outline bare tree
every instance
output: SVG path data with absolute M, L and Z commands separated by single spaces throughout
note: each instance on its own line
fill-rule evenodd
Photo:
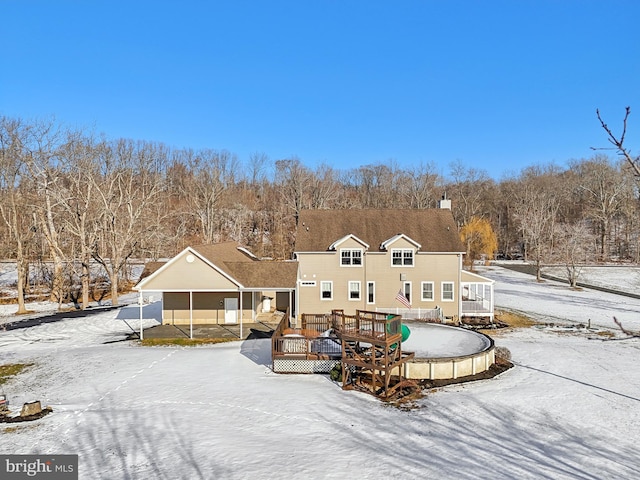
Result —
M 602 260 L 606 260 L 609 256 L 609 245 L 610 225 L 614 217 L 620 211 L 624 194 L 627 187 L 620 172 L 615 166 L 611 165 L 608 158 L 604 156 L 597 156 L 592 159 L 573 163 L 572 168 L 579 178 L 579 188 L 584 195 L 584 204 L 586 216 L 594 221 L 598 228 L 600 244 L 600 252 Z
M 25 302 L 25 289 L 28 279 L 28 258 L 27 253 L 28 243 L 33 237 L 33 224 L 30 212 L 27 192 L 24 191 L 25 185 L 24 178 L 27 173 L 25 145 L 28 141 L 29 127 L 20 120 L 0 116 L 0 214 L 8 230 L 9 237 L 14 244 L 17 269 L 18 314 L 26 313 Z
M 311 172 L 301 162 L 297 157 L 289 158 L 276 161 L 276 183 L 280 191 L 285 205 L 289 211 L 293 212 L 293 217 L 295 221 L 295 227 L 297 228 L 300 211 L 304 208 L 308 207 L 309 203 L 307 199 L 312 176 Z
M 255 152 L 250 155 L 249 160 L 249 181 L 251 185 L 256 186 L 262 183 L 266 180 L 266 168 L 269 158 L 265 153 L 259 152 Z
M 469 223 L 473 217 L 484 217 L 485 204 L 482 199 L 493 183 L 485 171 L 466 167 L 462 162 L 458 161 L 451 165 L 451 174 L 452 182 L 447 190 L 452 201 L 453 211 L 454 216 L 459 225 L 465 225 Z
M 394 208 L 398 206 L 400 181 L 399 170 L 395 161 L 391 160 L 384 163 L 379 163 L 362 166 L 353 172 L 353 178 L 358 199 L 362 208 Z
M 585 264 L 591 253 L 590 248 L 593 243 L 593 238 L 589 228 L 586 222 L 582 221 L 574 224 L 557 224 L 555 227 L 555 248 L 553 254 L 553 258 L 564 265 L 568 280 L 572 288 L 576 287 L 580 275 Z
M 514 216 L 519 223 L 519 227 L 524 239 L 527 257 L 532 257 L 536 267 L 536 280 L 541 281 L 541 267 L 544 260 L 552 250 L 554 226 L 559 206 L 558 198 L 552 192 L 538 189 L 531 185 L 524 185 L 520 193 L 520 197 L 513 206 Z
M 58 201 L 66 213 L 64 217 L 64 229 L 73 239 L 76 249 L 74 257 L 78 261 L 80 270 L 78 275 L 81 282 L 81 309 L 86 309 L 89 303 L 91 275 L 91 267 L 92 251 L 97 240 L 98 232 L 97 190 L 93 179 L 100 177 L 99 164 L 99 154 L 104 148 L 103 144 L 83 135 L 82 132 L 68 132 L 65 143 L 60 150 L 59 159 L 59 168 L 63 177 L 56 190 Z
M 119 140 L 106 145 L 102 155 L 101 174 L 93 178 L 93 187 L 99 199 L 99 229 L 100 236 L 93 249 L 92 256 L 106 271 L 110 279 L 112 304 L 118 305 L 119 277 L 125 273 L 125 267 L 130 257 L 140 249 L 141 241 L 147 237 L 155 236 L 158 226 L 155 222 L 149 222 L 147 216 L 151 208 L 155 205 L 164 186 L 164 157 L 158 155 L 153 144 L 128 140 Z
M 219 226 L 218 211 L 223 194 L 233 182 L 233 175 L 236 159 L 227 152 L 207 149 L 198 151 L 188 150 L 179 152 L 179 156 L 186 166 L 187 174 L 183 177 L 182 194 L 186 200 L 186 210 L 185 214 L 193 216 L 197 221 L 203 243 L 214 243 L 219 237 Z
M 310 177 L 310 208 L 315 209 L 322 209 L 331 208 L 337 197 L 337 189 L 336 176 L 334 170 L 329 166 L 325 164 L 320 164 Z
M 436 167 L 432 162 L 425 164 L 421 164 L 405 172 L 401 179 L 403 195 L 406 201 L 406 207 L 410 208 L 423 209 L 435 206 L 436 192 L 436 187 L 439 181 L 439 176 L 436 172 Z
M 609 142 L 614 146 L 618 153 L 628 164 L 632 169 L 637 180 L 640 182 L 640 156 L 633 156 L 630 150 L 624 144 L 627 131 L 627 124 L 631 111 L 630 107 L 628 105 L 625 109 L 625 114 L 623 120 L 622 132 L 621 132 L 620 136 L 616 136 L 610 128 L 604 121 L 601 116 L 599 109 L 596 109 L 596 113 L 600 124 L 607 134 Z M 591 148 L 597 150 L 597 148 Z
M 68 260 L 63 244 L 64 240 L 60 234 L 63 210 L 57 194 L 61 184 L 60 170 L 57 164 L 61 136 L 54 121 L 42 121 L 31 124 L 28 143 L 27 168 L 34 183 L 36 196 L 32 207 L 37 219 L 39 230 L 45 238 L 52 266 L 50 294 L 50 300 L 57 302 L 59 310 L 66 296 L 66 285 L 68 276 L 65 272 L 65 266 Z

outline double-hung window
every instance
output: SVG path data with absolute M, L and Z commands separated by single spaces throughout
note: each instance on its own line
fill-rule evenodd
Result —
M 324 300 L 332 300 L 333 298 L 333 282 L 331 281 L 322 281 L 320 282 L 321 288 L 321 299 Z
M 349 281 L 349 300 L 360 300 L 361 296 L 361 285 L 360 281 Z
M 341 266 L 362 266 L 362 249 L 343 249 L 339 252 L 341 252 Z
M 421 297 L 422 301 L 433 301 L 434 299 L 434 283 L 432 282 L 421 282 L 421 293 L 422 291 Z
M 414 266 L 414 251 L 411 249 L 392 249 L 391 253 L 392 259 L 392 266 Z
M 441 287 L 442 287 L 441 296 L 441 300 L 444 301 L 453 301 L 454 299 L 454 283 L 452 282 L 442 282 Z

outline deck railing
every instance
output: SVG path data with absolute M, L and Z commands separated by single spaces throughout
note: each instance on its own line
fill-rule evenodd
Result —
M 373 339 L 385 341 L 391 337 L 401 335 L 402 323 L 402 316 L 383 312 L 364 311 L 358 310 L 354 316 L 339 314 L 340 324 L 336 327 L 341 335 L 351 336 L 370 337 Z
M 288 310 L 272 335 L 272 359 L 281 358 L 294 358 L 302 360 L 311 360 L 341 358 L 342 350 L 340 343 L 332 333 L 333 316 L 328 314 L 303 314 L 301 328 L 290 328 Z
M 399 315 L 406 319 L 420 320 L 430 322 L 443 322 L 444 320 L 442 309 L 438 307 L 432 309 L 418 308 L 404 308 L 390 307 L 388 308 L 380 307 L 376 309 L 377 312 L 390 314 Z

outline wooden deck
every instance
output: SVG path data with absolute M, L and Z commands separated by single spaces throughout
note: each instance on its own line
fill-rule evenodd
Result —
M 357 311 L 355 316 L 346 315 L 341 311 L 336 310 L 329 314 L 302 314 L 301 328 L 289 328 L 289 319 L 287 314 L 272 335 L 272 358 L 274 362 L 284 359 L 306 361 L 341 360 L 343 389 L 359 389 L 383 398 L 390 398 L 406 383 L 404 375 L 404 364 L 413 358 L 415 354 L 402 351 L 402 317 L 378 312 Z

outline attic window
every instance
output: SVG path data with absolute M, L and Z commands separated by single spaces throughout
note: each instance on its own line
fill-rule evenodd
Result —
M 340 249 L 341 259 L 341 266 L 362 266 L 362 249 Z

